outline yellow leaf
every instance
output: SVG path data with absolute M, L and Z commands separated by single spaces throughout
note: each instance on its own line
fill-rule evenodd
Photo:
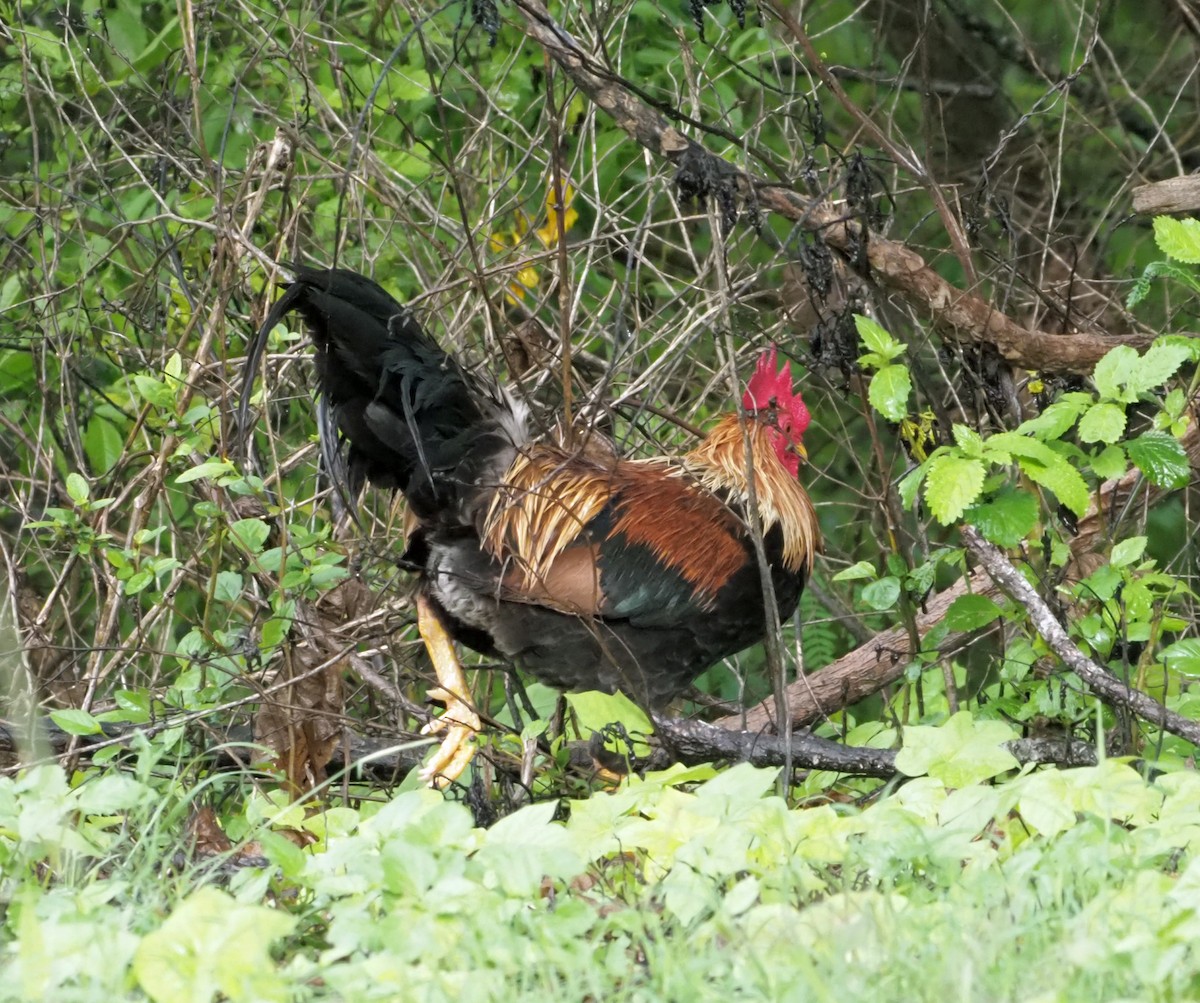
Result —
M 547 221 L 545 225 L 534 232 L 545 247 L 550 248 L 556 246 L 559 238 L 558 211 L 554 184 L 547 185 L 546 200 Z M 575 188 L 569 183 L 562 183 L 562 199 L 564 210 L 562 220 L 562 233 L 568 233 L 580 215 L 571 207 L 575 196 Z

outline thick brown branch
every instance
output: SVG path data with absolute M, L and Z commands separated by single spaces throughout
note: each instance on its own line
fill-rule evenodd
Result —
M 715 759 L 749 762 L 759 766 L 780 766 L 789 761 L 793 767 L 889 778 L 895 773 L 895 751 L 848 746 L 801 731 L 792 734 L 790 744 L 778 736 L 762 732 L 732 731 L 697 720 L 655 718 L 655 735 L 675 760 L 687 764 L 711 762 Z
M 886 778 L 895 774 L 895 751 L 845 745 L 804 732 L 793 733 L 790 743 L 775 735 L 742 731 L 729 731 L 697 720 L 655 719 L 656 736 L 674 760 L 688 764 L 711 762 L 714 758 L 749 762 L 758 766 L 782 766 L 788 763 L 797 768 Z M 1083 766 L 1096 764 L 1095 750 L 1086 742 L 1076 739 L 1018 739 L 1004 744 L 1020 763 L 1056 764 L 1066 766 Z
M 1137 213 L 1158 214 L 1193 211 L 1200 207 L 1200 177 L 1192 176 L 1178 177 L 1136 187 L 1132 191 L 1132 207 Z
M 845 253 L 851 264 L 860 261 L 864 252 L 872 277 L 926 311 L 942 338 L 957 343 L 991 343 L 1006 360 L 1027 369 L 1088 374 L 1102 356 L 1117 345 L 1147 346 L 1154 336 L 1140 333 L 1113 335 L 1082 333 L 1065 336 L 1024 328 L 978 296 L 959 290 L 936 273 L 923 258 L 903 245 L 868 232 L 833 203 L 811 200 L 788 188 L 757 181 L 685 136 L 658 112 L 646 105 L 554 21 L 540 0 L 515 0 L 527 34 L 541 45 L 588 98 L 611 115 L 620 128 L 655 155 L 677 165 L 686 154 L 691 161 L 710 159 L 715 176 L 735 176 L 746 193 L 753 192 L 758 205 L 781 215 L 810 231 L 820 233 L 827 244 Z
M 844 707 L 850 706 L 900 678 L 908 665 L 918 654 L 911 645 L 907 629 L 902 626 L 885 631 L 825 668 L 788 686 L 787 695 L 794 727 L 802 727 L 811 724 Z M 943 620 L 951 603 L 960 596 L 971 592 L 996 597 L 999 591 L 984 572 L 977 573 L 936 595 L 916 618 L 917 635 L 922 638 Z M 756 731 L 774 727 L 775 713 L 772 700 L 765 700 L 744 713 L 720 718 L 716 723 L 726 729 Z M 964 644 L 965 634 L 948 635 L 939 647 L 939 652 L 949 654 Z

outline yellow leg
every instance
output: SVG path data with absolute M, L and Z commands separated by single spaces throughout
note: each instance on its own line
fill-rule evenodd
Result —
M 422 779 L 440 788 L 456 780 L 467 767 L 475 753 L 474 736 L 482 727 L 482 721 L 471 703 L 465 674 L 439 613 L 425 595 L 419 593 L 416 600 L 419 632 L 433 663 L 440 687 L 429 692 L 430 697 L 445 701 L 446 709 L 442 716 L 422 729 L 422 733 L 446 732 L 439 750 L 422 772 Z

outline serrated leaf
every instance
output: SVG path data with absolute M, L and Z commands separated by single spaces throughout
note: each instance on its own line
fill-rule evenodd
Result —
M 968 594 L 960 596 L 953 601 L 946 613 L 945 622 L 948 629 L 957 632 L 965 632 L 975 630 L 987 625 L 1000 617 L 1001 611 L 995 602 L 987 596 Z
M 977 528 L 987 539 L 998 546 L 1007 548 L 1017 546 L 1035 527 L 1038 517 L 1038 501 L 1030 492 L 1012 488 L 1007 488 L 990 501 L 969 507 L 965 515 L 966 521 Z
M 1172 488 L 1186 487 L 1190 479 L 1190 469 L 1186 452 L 1178 441 L 1167 433 L 1151 431 L 1143 434 L 1125 444 L 1129 458 L 1148 479 L 1157 486 Z
M 982 490 L 985 473 L 984 463 L 979 459 L 943 454 L 930 462 L 925 487 L 925 497 L 932 513 L 943 525 L 947 525 L 959 518 L 968 506 L 975 502 Z
M 1122 399 L 1123 385 L 1126 377 L 1137 363 L 1138 355 L 1135 349 L 1125 344 L 1114 348 L 1098 361 L 1093 371 L 1093 381 L 1102 396 L 1114 399 Z
M 63 731 L 72 735 L 83 736 L 101 733 L 103 729 L 99 721 L 87 711 L 79 708 L 65 708 L 50 711 L 49 715 L 53 722 Z
M 1168 345 L 1182 349 L 1187 355 L 1187 359 L 1194 362 L 1200 360 L 1200 338 L 1190 335 L 1166 334 L 1155 339 L 1155 344 Z M 1193 279 L 1193 290 L 1200 292 L 1200 279 L 1196 278 L 1194 273 L 1189 272 L 1189 276 Z M 1178 391 L 1181 395 L 1183 391 Z
M 983 440 L 979 433 L 965 425 L 955 423 L 952 428 L 952 432 L 955 442 L 967 457 L 981 457 L 983 453 Z
M 1110 444 L 1116 442 L 1124 432 L 1126 424 L 1126 415 L 1123 407 L 1110 401 L 1103 401 L 1094 405 L 1084 414 L 1079 423 L 1079 439 L 1087 443 L 1101 442 Z
M 889 361 L 904 353 L 904 346 L 887 332 L 883 327 L 873 320 L 863 315 L 855 315 L 854 320 L 857 332 L 864 344 L 870 352 L 876 353 L 884 359 Z
M 1190 357 L 1191 351 L 1182 345 L 1171 342 L 1157 342 L 1141 357 L 1130 346 L 1118 346 L 1105 355 L 1096 366 L 1092 377 L 1102 396 L 1127 403 L 1136 402 L 1141 396 L 1168 381 Z
M 1200 294 L 1200 282 L 1193 270 L 1167 259 L 1152 262 L 1145 268 L 1142 275 L 1137 281 L 1127 300 L 1134 307 L 1149 293 L 1152 280 L 1160 277 L 1170 279 L 1194 293 Z M 1189 348 L 1192 359 L 1196 358 L 1195 345 Z
M 1134 536 L 1121 541 L 1113 547 L 1109 562 L 1112 567 L 1118 568 L 1130 565 L 1141 560 L 1145 552 L 1147 544 L 1147 536 Z
M 969 711 L 960 711 L 940 727 L 910 726 L 904 729 L 904 746 L 896 755 L 896 769 L 909 776 L 927 775 L 939 780 L 947 787 L 962 788 L 1015 768 L 1020 764 L 1001 744 L 1016 737 L 1011 728 L 999 721 L 989 720 L 976 722 Z
M 83 476 L 76 472 L 72 472 L 67 475 L 66 482 L 66 488 L 68 495 L 77 505 L 81 505 L 88 500 L 90 493 L 90 487 L 88 482 Z
M 1169 670 L 1194 675 L 1200 675 L 1200 639 L 1194 638 L 1188 638 L 1176 642 L 1162 649 L 1159 653 L 1159 657 L 1166 665 Z
M 1126 308 L 1133 311 L 1149 294 L 1152 284 L 1152 276 L 1148 268 L 1142 275 L 1135 279 L 1125 302 Z
M 1023 459 L 1019 461 L 1023 472 L 1032 480 L 1055 494 L 1057 500 L 1081 519 L 1086 513 L 1090 503 L 1090 494 L 1086 483 L 1080 473 L 1064 458 L 1054 453 L 1054 459 L 1049 463 L 1043 463 L 1033 459 Z
M 991 436 L 985 442 L 986 451 L 994 457 L 1003 457 L 1004 462 L 1017 458 L 1033 459 L 1044 464 L 1052 464 L 1061 457 L 1053 448 L 1038 439 L 1015 432 L 1002 432 Z
M 1131 388 L 1140 392 L 1146 392 L 1166 383 L 1191 356 L 1190 350 L 1182 345 L 1160 341 L 1150 347 L 1140 359 L 1129 381 Z
M 1096 475 L 1104 480 L 1116 479 L 1124 475 L 1128 469 L 1128 465 L 1124 449 L 1118 445 L 1110 445 L 1091 459 L 1091 466 Z
M 901 365 L 888 365 L 878 370 L 871 380 L 868 392 L 868 400 L 872 407 L 890 421 L 900 422 L 908 413 L 908 400 L 911 389 L 911 378 L 907 368 Z
M 1192 218 L 1176 219 L 1166 216 L 1156 216 L 1153 221 L 1155 240 L 1160 250 L 1174 260 L 1189 264 L 1200 264 L 1200 220 Z
M 1049 405 L 1037 416 L 1024 422 L 1016 429 L 1017 433 L 1024 435 L 1035 435 L 1044 440 L 1058 439 L 1073 426 L 1083 408 L 1078 402 L 1071 400 L 1059 400 Z

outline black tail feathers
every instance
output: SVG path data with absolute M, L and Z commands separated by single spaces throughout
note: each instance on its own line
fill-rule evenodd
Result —
M 444 509 L 463 509 L 461 466 L 490 437 L 496 426 L 494 403 L 428 335 L 405 309 L 374 281 L 351 271 L 290 266 L 296 277 L 273 307 L 248 351 L 238 423 L 240 435 L 246 435 L 250 393 L 270 331 L 291 311 L 303 315 L 316 347 L 316 365 L 320 389 L 334 416 L 337 433 L 349 443 L 347 476 L 354 491 L 364 478 L 377 486 L 401 489 L 418 516 L 433 519 Z M 327 421 L 322 441 L 327 455 L 333 452 Z M 480 459 L 476 454 L 469 466 L 476 468 Z

